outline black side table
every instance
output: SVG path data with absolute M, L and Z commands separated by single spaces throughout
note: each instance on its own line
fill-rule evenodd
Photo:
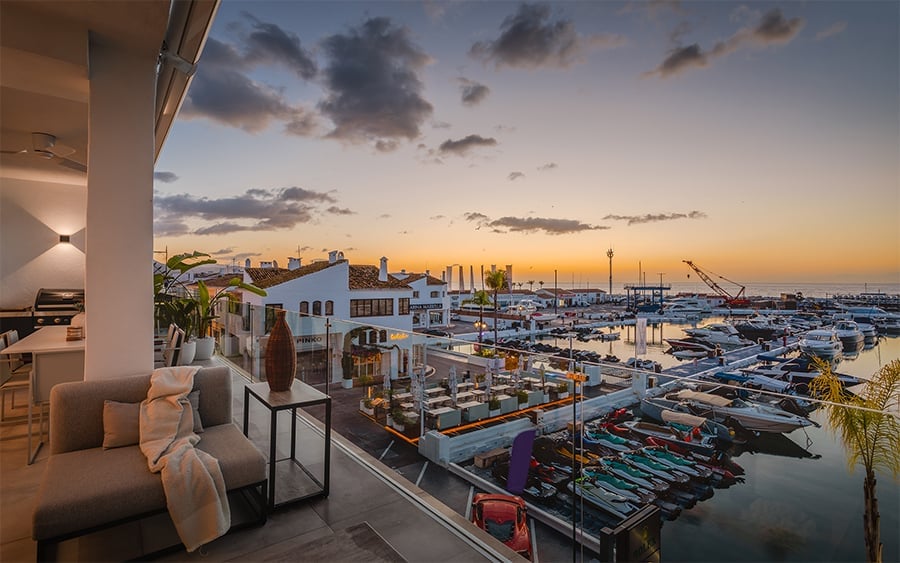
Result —
M 329 493 L 330 476 L 331 424 L 331 397 L 300 381 L 295 379 L 290 389 L 282 392 L 272 392 L 266 382 L 245 385 L 244 391 L 243 434 L 248 436 L 250 399 L 251 395 L 270 411 L 270 425 L 268 502 L 269 510 L 315 497 L 327 497 Z M 296 457 L 296 441 L 297 409 L 321 404 L 325 404 L 325 427 L 324 474 L 322 482 L 308 470 Z M 280 502 L 276 504 L 275 500 L 276 482 L 276 465 L 281 462 L 288 462 L 302 470 L 305 475 L 318 487 L 315 491 Z M 278 459 L 276 455 L 277 417 L 279 411 L 291 409 L 291 434 L 290 457 Z

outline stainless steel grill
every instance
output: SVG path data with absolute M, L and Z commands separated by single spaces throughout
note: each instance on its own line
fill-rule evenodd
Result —
M 41 288 L 37 294 L 32 314 L 35 328 L 50 325 L 69 325 L 72 317 L 79 312 L 79 306 L 84 300 L 84 289 L 51 289 Z

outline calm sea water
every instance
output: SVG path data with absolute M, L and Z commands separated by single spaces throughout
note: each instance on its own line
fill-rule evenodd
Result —
M 784 282 L 777 283 L 761 282 L 747 282 L 745 292 L 749 296 L 761 296 L 778 297 L 783 293 L 801 293 L 807 297 L 823 298 L 838 295 L 856 294 L 866 292 L 878 292 L 894 295 L 900 294 L 900 280 L 894 283 L 816 283 L 800 282 L 796 283 Z M 712 290 L 694 275 L 688 280 L 671 281 L 668 277 L 663 279 L 663 284 L 671 286 L 670 295 L 681 292 L 688 293 L 712 293 Z M 613 291 L 617 294 L 625 294 L 624 284 L 635 285 L 637 281 L 622 280 L 621 284 L 614 282 Z M 738 291 L 740 287 L 717 280 L 723 288 L 732 293 Z M 658 279 L 647 278 L 646 285 L 658 285 Z M 605 288 L 608 286 L 602 283 L 592 283 L 591 287 Z M 561 283 L 561 287 L 569 287 Z M 576 287 L 585 287 L 577 284 Z
M 857 466 L 851 473 L 843 445 L 833 436 L 819 412 L 812 418 L 823 425 L 763 439 L 754 444 L 757 451 L 738 453 L 734 459 L 746 469 L 745 482 L 715 492 L 714 497 L 684 512 L 675 520 L 664 524 L 662 534 L 663 561 L 732 561 L 751 562 L 774 561 L 853 562 L 865 560 L 863 533 L 863 469 Z M 885 561 L 900 561 L 900 484 L 889 474 L 879 474 L 877 485 Z M 837 371 L 867 378 L 889 362 L 900 358 L 900 337 L 881 338 L 874 347 L 862 351 L 856 358 L 842 360 Z M 657 360 L 666 368 L 679 361 L 664 352 L 668 347 L 662 339 L 682 337 L 684 325 L 663 324 L 648 327 L 648 353 L 642 357 Z M 623 360 L 633 355 L 634 327 L 619 327 L 623 339 L 611 342 L 577 342 L 576 347 L 616 355 Z M 568 341 L 556 340 L 556 346 L 567 347 Z M 702 324 L 722 319 L 708 318 L 698 322 Z

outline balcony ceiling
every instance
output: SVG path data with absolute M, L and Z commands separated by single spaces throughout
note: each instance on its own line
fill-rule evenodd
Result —
M 0 151 L 32 150 L 32 132 L 48 133 L 57 137 L 57 143 L 76 150 L 67 158 L 82 163 L 87 163 L 88 129 L 88 30 L 104 41 L 138 52 L 145 51 L 151 56 L 159 51 L 168 24 L 170 4 L 168 0 L 145 2 L 99 1 L 17 1 L 3 0 L 0 4 Z M 46 160 L 35 154 L 4 154 L 0 155 L 0 177 L 79 184 L 86 183 L 86 174 L 61 165 L 58 158 Z

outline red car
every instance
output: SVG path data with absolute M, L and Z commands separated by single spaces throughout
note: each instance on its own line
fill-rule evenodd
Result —
M 530 535 L 526 519 L 526 503 L 521 497 L 509 495 L 480 493 L 475 495 L 472 505 L 472 519 L 473 523 L 487 532 L 527 559 L 532 560 L 532 548 Z

